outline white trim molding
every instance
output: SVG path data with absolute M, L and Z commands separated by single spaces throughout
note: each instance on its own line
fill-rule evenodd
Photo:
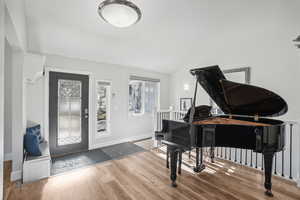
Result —
M 4 123 L 4 70 L 5 40 L 5 4 L 4 0 L 0 0 L 0 200 L 4 199 L 3 198 L 3 175 L 4 167 L 3 163 L 4 151 Z
M 16 181 L 21 179 L 22 177 L 22 170 L 17 170 L 19 171 L 12 171 L 11 174 L 11 181 Z
M 99 79 L 95 80 L 95 117 L 95 137 L 93 138 L 97 139 L 105 137 L 107 137 L 111 136 L 111 111 L 112 93 L 112 81 L 110 80 L 104 80 Z M 106 131 L 100 133 L 99 134 L 97 126 L 98 128 L 97 122 L 98 124 L 97 117 L 97 100 L 98 86 L 98 82 L 103 82 L 109 84 L 106 86 L 109 86 L 109 89 L 107 93 L 108 98 L 106 114 L 106 125 L 107 123 Z
M 89 114 L 93 113 L 92 112 L 93 105 L 92 101 L 93 95 L 93 88 L 94 80 L 93 76 L 91 72 L 83 71 L 72 70 L 59 68 L 47 66 L 46 65 L 45 70 L 44 95 L 44 111 L 45 109 L 44 116 L 44 135 L 45 139 L 49 141 L 49 72 L 55 72 L 70 73 L 75 74 L 88 75 L 89 77 Z M 91 139 L 91 135 L 93 132 L 93 120 L 90 116 L 89 118 L 88 133 L 88 149 L 90 149 L 90 146 L 92 142 Z
M 140 140 L 144 139 L 151 138 L 153 134 L 152 133 L 148 133 L 146 134 L 138 135 L 130 137 L 114 140 L 109 141 L 101 143 L 94 144 L 92 145 L 90 150 L 95 149 L 101 148 L 104 147 L 118 144 L 128 142 Z
M 12 160 L 12 152 L 8 153 L 5 153 L 4 156 L 4 161 L 8 161 Z

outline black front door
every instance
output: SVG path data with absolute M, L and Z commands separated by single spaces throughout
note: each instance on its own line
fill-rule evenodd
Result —
M 51 72 L 49 74 L 49 133 L 50 151 L 52 156 L 67 154 L 77 152 L 88 150 L 88 119 L 89 85 L 89 77 L 86 75 L 73 74 L 69 73 Z

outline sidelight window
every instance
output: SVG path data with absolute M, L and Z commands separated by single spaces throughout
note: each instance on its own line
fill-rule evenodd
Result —
M 96 93 L 97 99 L 96 98 L 97 106 L 97 132 L 102 134 L 105 133 L 109 133 L 110 131 L 110 109 L 111 89 L 111 84 L 110 82 L 102 81 L 97 81 L 96 89 Z

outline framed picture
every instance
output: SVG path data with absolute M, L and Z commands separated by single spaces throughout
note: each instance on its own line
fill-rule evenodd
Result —
M 187 111 L 192 105 L 192 98 L 180 98 L 180 110 L 183 111 Z

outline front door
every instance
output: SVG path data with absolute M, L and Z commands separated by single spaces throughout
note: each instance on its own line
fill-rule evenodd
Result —
M 50 151 L 52 156 L 56 156 L 66 154 L 88 150 L 88 118 L 89 86 L 89 77 L 86 75 L 73 74 L 69 73 L 51 72 L 49 74 L 49 133 Z

